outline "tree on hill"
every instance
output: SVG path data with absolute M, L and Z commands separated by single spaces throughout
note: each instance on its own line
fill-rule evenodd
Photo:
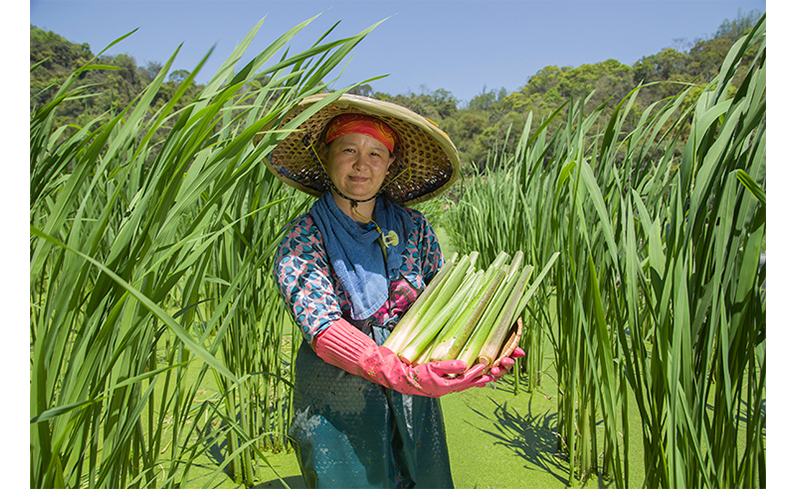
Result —
M 629 67 L 614 59 L 573 67 L 547 66 L 537 71 L 521 89 L 494 100 L 487 99 L 486 91 L 474 97 L 465 111 L 487 114 L 487 106 L 492 108 L 490 117 L 484 116 L 488 125 L 477 138 L 472 132 L 463 140 L 454 140 L 462 154 L 481 167 L 489 150 L 504 143 L 509 122 L 516 120 L 516 131 L 521 130 L 522 115 L 532 112 L 534 122 L 545 120 L 555 109 L 568 100 L 576 101 L 593 92 L 592 97 L 586 109 L 590 111 L 602 103 L 617 104 L 629 93 L 640 85 L 634 110 L 634 120 L 641 110 L 655 102 L 677 94 L 689 84 L 695 84 L 686 103 L 693 101 L 703 88 L 717 73 L 732 44 L 749 31 L 761 15 L 757 10 L 744 14 L 740 11 L 736 19 L 724 21 L 712 38 L 695 40 L 684 52 L 672 47 L 663 49 L 658 53 L 644 57 Z M 742 63 L 751 63 L 752 57 L 744 56 Z M 515 141 L 514 129 L 508 140 Z M 454 117 L 463 117 L 461 109 Z M 460 137 L 459 131 L 454 131 L 454 137 Z M 738 81 L 734 80 L 733 87 L 739 87 Z M 604 125 L 605 121 L 598 121 L 597 125 Z
M 157 75 L 163 67 L 161 63 L 149 61 L 145 66 L 138 66 L 134 58 L 126 54 L 112 55 L 99 55 L 92 64 L 107 65 L 109 69 L 87 71 L 82 73 L 77 82 L 77 86 L 85 87 L 87 96 L 79 100 L 66 101 L 59 106 L 55 124 L 62 125 L 69 123 L 82 125 L 105 113 L 117 114 L 134 100 Z M 30 65 L 33 69 L 30 74 L 30 112 L 50 101 L 67 78 L 77 69 L 87 64 L 95 57 L 87 43 L 76 44 L 51 31 L 46 31 L 30 25 Z M 190 73 L 185 70 L 176 70 L 171 73 L 168 80 L 161 85 L 152 105 L 153 112 L 175 92 L 180 84 Z M 202 86 L 193 84 L 180 101 L 186 104 L 201 90 Z

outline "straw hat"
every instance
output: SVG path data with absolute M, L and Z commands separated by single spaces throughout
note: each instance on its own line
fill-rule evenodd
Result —
M 431 199 L 445 192 L 458 178 L 460 166 L 457 149 L 447 135 L 431 121 L 399 105 L 366 97 L 344 94 L 314 114 L 278 144 L 265 161 L 272 173 L 285 183 L 318 198 L 328 188 L 329 180 L 312 156 L 303 140 L 313 142 L 317 151 L 321 148 L 326 128 L 333 117 L 346 113 L 364 113 L 380 119 L 392 127 L 398 138 L 394 153 L 395 159 L 384 182 L 383 194 L 396 204 L 411 205 Z M 320 94 L 305 98 L 281 123 L 281 128 L 306 109 L 331 94 Z

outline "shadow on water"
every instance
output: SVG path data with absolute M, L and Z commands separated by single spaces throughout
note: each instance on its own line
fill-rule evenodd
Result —
M 527 413 L 520 413 L 514 408 L 509 408 L 507 403 L 499 404 L 496 400 L 490 399 L 495 406 L 492 418 L 472 407 L 468 408 L 478 416 L 488 420 L 493 420 L 494 428 L 490 430 L 484 429 L 469 423 L 477 429 L 496 439 L 496 443 L 506 447 L 535 466 L 551 475 L 566 486 L 569 482 L 569 469 L 558 449 L 558 439 L 556 433 L 557 414 L 549 411 L 533 416 L 529 402 Z
M 210 461 L 214 462 L 218 465 L 224 464 L 225 459 L 228 451 L 226 438 L 215 439 L 211 432 L 211 424 L 207 423 L 203 430 L 203 434 L 206 438 L 206 454 Z M 226 466 L 223 470 L 226 475 L 230 476 L 229 468 Z
M 294 489 L 306 489 L 306 485 L 301 475 L 297 475 L 279 478 L 275 472 L 267 466 L 263 466 L 259 468 L 264 477 L 271 475 L 276 477 L 271 480 L 258 483 L 251 488 L 254 489 L 284 488 Z M 219 465 L 223 464 L 228 454 L 227 442 L 224 437 L 222 439 L 208 444 L 206 453 L 209 459 Z M 223 473 L 230 479 L 231 475 L 229 465 L 223 469 Z
M 204 426 L 195 428 L 198 435 L 204 439 L 205 454 L 209 460 L 213 465 L 218 466 L 225 464 L 226 458 L 230 456 L 228 445 L 228 440 L 227 436 L 219 436 L 214 430 L 224 428 L 228 423 L 223 417 L 216 414 L 211 414 Z M 305 484 L 301 476 L 284 478 L 290 489 L 299 488 L 306 488 Z M 257 484 L 254 488 L 285 487 L 281 483 L 279 478 L 266 482 Z M 222 471 L 228 478 L 231 478 L 231 472 L 230 465 L 226 464 Z M 234 418 L 236 423 L 241 423 L 241 412 L 237 410 Z M 275 475 L 268 466 L 260 469 Z M 261 419 L 266 419 L 262 405 L 261 410 Z M 262 446 L 257 449 L 263 450 L 267 450 Z M 286 403 L 284 403 L 284 410 L 287 409 Z M 282 440 L 287 443 L 285 439 L 279 439 L 278 442 Z M 268 427 L 261 427 L 266 431 Z

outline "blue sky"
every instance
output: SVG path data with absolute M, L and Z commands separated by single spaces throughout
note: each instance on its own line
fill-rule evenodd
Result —
M 216 43 L 214 52 L 197 79 L 204 84 L 243 37 L 264 17 L 264 23 L 245 57 L 246 61 L 290 28 L 318 14 L 322 15 L 291 42 L 293 52 L 305 48 L 336 22 L 342 21 L 333 34 L 335 39 L 350 36 L 386 18 L 358 47 L 336 88 L 381 74 L 390 76 L 371 83 L 372 89 L 394 95 L 443 88 L 465 102 L 483 91 L 504 87 L 510 91 L 520 89 L 531 75 L 547 65 L 572 66 L 614 59 L 629 65 L 666 47 L 686 47 L 675 40 L 693 41 L 712 36 L 723 21 L 754 10 L 766 12 L 766 0 L 628 0 L 618 1 L 596 0 L 427 1 L 307 0 L 260 1 L 134 0 L 30 0 L 30 24 L 55 32 L 75 43 L 88 43 L 95 54 L 121 35 L 138 28 L 137 32 L 111 49 L 110 54 L 125 53 L 131 55 L 141 67 L 149 61 L 164 62 L 183 43 L 173 68 L 193 69 Z

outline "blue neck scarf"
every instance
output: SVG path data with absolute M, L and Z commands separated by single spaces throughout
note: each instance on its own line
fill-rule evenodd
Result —
M 387 245 L 385 261 L 379 241 L 382 237 L 374 223 L 363 224 L 355 221 L 345 214 L 336 204 L 329 189 L 312 205 L 310 213 L 321 234 L 331 264 L 352 304 L 351 318 L 358 320 L 366 319 L 378 310 L 388 299 L 389 283 L 399 278 L 402 261 L 401 252 L 406 246 L 407 236 L 413 226 L 409 213 L 400 206 L 392 203 L 383 196 L 377 196 L 374 214 L 374 220 L 383 233 L 387 234 L 392 230 L 397 233 L 400 242 L 395 246 Z

